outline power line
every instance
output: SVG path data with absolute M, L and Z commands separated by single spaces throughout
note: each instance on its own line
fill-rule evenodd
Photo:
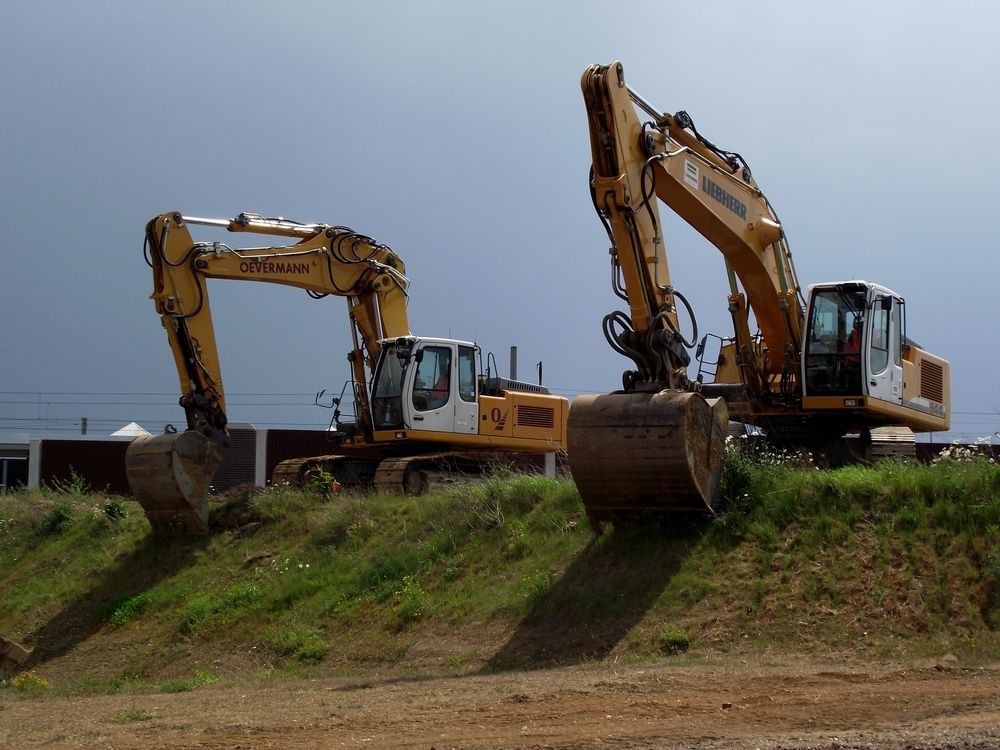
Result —
M 0 396 L 177 396 L 176 391 L 164 392 L 122 391 L 0 391 Z M 229 395 L 238 396 L 316 396 L 315 391 L 310 393 L 234 393 Z

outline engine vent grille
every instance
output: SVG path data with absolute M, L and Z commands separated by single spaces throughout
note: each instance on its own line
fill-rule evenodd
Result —
M 925 360 L 921 360 L 920 365 L 920 396 L 937 403 L 943 403 L 943 368 L 938 364 Z
M 554 409 L 550 407 L 545 407 L 522 405 L 517 409 L 517 420 L 518 426 L 526 427 L 547 428 L 553 428 L 555 423 Z

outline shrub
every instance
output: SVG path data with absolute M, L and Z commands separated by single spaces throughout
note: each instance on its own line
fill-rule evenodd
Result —
M 108 499 L 103 506 L 103 512 L 106 518 L 111 521 L 117 521 L 127 518 L 128 514 L 126 503 L 120 499 Z
M 21 693 L 36 693 L 48 690 L 50 686 L 49 682 L 32 671 L 18 673 L 10 680 L 10 684 L 13 689 Z
M 675 626 L 670 626 L 661 631 L 657 636 L 659 650 L 663 653 L 669 655 L 676 655 L 685 652 L 690 648 L 692 639 L 690 635 L 685 631 Z
M 43 535 L 60 534 L 66 531 L 72 524 L 76 515 L 72 502 L 67 500 L 56 504 L 51 508 L 42 520 L 39 526 L 39 530 Z
M 342 486 L 331 473 L 321 469 L 318 469 L 311 473 L 308 479 L 306 487 L 309 491 L 313 492 L 328 499 L 339 492 Z
M 736 508 L 744 505 L 750 496 L 753 482 L 753 459 L 748 450 L 731 438 L 727 438 L 726 447 L 724 451 L 720 485 L 720 497 L 723 508 Z
M 202 669 L 196 668 L 192 677 L 180 678 L 165 682 L 160 685 L 161 691 L 165 693 L 176 693 L 189 691 L 204 686 L 213 684 L 219 681 L 219 677 L 212 673 Z
M 61 479 L 57 478 L 51 481 L 51 487 L 57 494 L 66 495 L 79 499 L 83 498 L 87 493 L 87 484 L 85 478 L 70 465 L 70 475 L 69 479 Z
M 462 502 L 475 520 L 469 519 L 472 525 L 483 528 L 503 527 L 507 515 L 522 515 L 533 509 L 545 498 L 559 491 L 562 484 L 558 481 L 538 474 L 518 473 L 509 468 L 501 468 L 488 476 L 482 483 L 461 485 L 457 488 Z
M 393 593 L 395 607 L 394 619 L 397 627 L 402 627 L 424 616 L 428 610 L 429 604 L 427 596 L 417 580 L 412 575 L 403 577 L 401 588 Z
M 148 608 L 151 602 L 149 594 L 145 592 L 142 592 L 117 601 L 113 604 L 111 613 L 108 619 L 109 625 L 113 628 L 117 628 L 122 626 L 133 620 Z
M 299 622 L 289 622 L 279 627 L 268 630 L 264 635 L 264 642 L 270 649 L 283 656 L 287 656 L 297 661 L 305 663 L 317 663 L 323 660 L 331 645 L 322 631 L 318 628 L 305 625 Z
M 536 604 L 546 596 L 554 584 L 555 578 L 549 571 L 539 570 L 529 575 L 522 577 L 523 591 L 524 596 L 530 605 Z

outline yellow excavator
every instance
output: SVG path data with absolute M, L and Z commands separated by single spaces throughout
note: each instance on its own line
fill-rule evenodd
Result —
M 365 484 L 384 491 L 418 494 L 437 482 L 474 474 L 515 454 L 541 454 L 565 450 L 568 401 L 537 385 L 479 373 L 477 344 L 443 338 L 416 337 L 410 333 L 407 316 L 408 280 L 402 260 L 389 247 L 346 227 L 298 222 L 243 213 L 233 219 L 204 219 L 173 212 L 160 215 L 147 224 L 144 251 L 155 281 L 152 297 L 165 329 L 178 374 L 187 430 L 133 440 L 126 453 L 128 482 L 156 532 L 207 533 L 209 482 L 229 448 L 224 388 L 206 284 L 208 279 L 230 279 L 281 284 L 305 289 L 314 299 L 332 295 L 346 298 L 354 348 L 349 354 L 355 422 L 338 422 L 330 434 L 335 450 L 329 455 L 294 459 L 277 465 L 271 481 L 300 483 L 327 471 L 343 484 Z M 194 241 L 189 228 L 194 225 L 285 238 L 289 245 L 236 248 L 219 241 Z
M 576 397 L 568 421 L 568 462 L 593 526 L 625 516 L 716 510 L 728 420 L 745 424 L 783 446 L 832 452 L 851 434 L 860 444 L 912 442 L 914 432 L 949 429 L 949 367 L 947 361 L 920 348 L 906 335 L 904 299 L 884 286 L 859 280 L 811 285 L 804 300 L 783 227 L 740 154 L 721 149 L 700 134 L 688 113 L 663 114 L 627 85 L 621 62 L 586 68 L 581 83 L 589 125 L 593 165 L 590 180 L 593 203 L 611 241 L 612 289 L 629 307 L 604 317 L 604 333 L 613 350 L 631 359 L 635 368 L 624 372 L 622 389 L 612 394 Z M 715 357 L 707 351 L 708 337 L 698 342 L 694 312 L 684 296 L 670 282 L 659 201 L 681 217 L 723 254 L 734 335 L 716 338 Z M 697 376 L 690 378 L 692 348 L 699 365 Z M 679 305 L 688 319 L 682 328 Z M 751 332 L 751 313 L 759 330 Z

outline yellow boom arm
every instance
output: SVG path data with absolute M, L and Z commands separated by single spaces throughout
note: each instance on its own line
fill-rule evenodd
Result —
M 667 338 L 681 344 L 674 297 L 682 296 L 671 286 L 658 203 L 660 199 L 716 247 L 724 256 L 730 283 L 729 305 L 734 321 L 738 357 L 745 382 L 757 390 L 768 376 L 796 377 L 804 314 L 792 259 L 779 221 L 739 155 L 722 151 L 701 137 L 686 113 L 661 114 L 626 85 L 620 61 L 607 66 L 590 66 L 584 72 L 581 83 L 589 122 L 593 162 L 592 191 L 596 209 L 605 221 L 612 241 L 612 256 L 625 285 L 620 294 L 629 302 L 632 326 L 640 336 L 622 339 L 627 354 L 635 359 L 633 349 Z M 756 345 L 750 331 L 748 301 L 763 336 L 763 346 Z M 667 346 L 674 368 L 688 364 L 676 345 Z M 684 386 L 676 378 L 667 383 L 673 387 Z
M 152 297 L 166 330 L 178 372 L 189 429 L 200 430 L 213 438 L 212 431 L 225 431 L 225 396 L 205 279 L 218 278 L 274 283 L 303 288 L 313 296 L 335 295 L 347 297 L 355 347 L 350 356 L 360 392 L 366 383 L 365 364 L 371 373 L 377 358 L 380 338 L 410 335 L 406 311 L 408 281 L 402 261 L 390 248 L 345 227 L 320 224 L 304 224 L 243 213 L 231 220 L 201 219 L 168 212 L 149 221 L 146 230 L 148 260 L 153 269 L 154 285 Z M 222 242 L 194 242 L 188 225 L 207 225 L 242 232 L 296 239 L 295 244 L 236 249 Z M 367 392 L 361 392 L 358 407 L 359 419 L 367 419 Z

